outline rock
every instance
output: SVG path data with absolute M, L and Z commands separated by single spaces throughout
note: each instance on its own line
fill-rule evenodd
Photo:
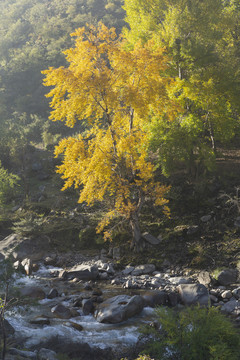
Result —
M 105 301 L 101 304 L 100 304 L 98 309 L 95 314 L 97 321 L 101 323 L 119 323 L 126 320 L 131 317 L 138 314 L 142 311 L 144 304 L 144 300 L 140 295 L 136 295 L 132 297 L 127 295 L 119 295 Z
M 209 273 L 210 272 L 205 271 L 201 271 L 198 276 L 198 280 L 200 284 L 202 284 L 206 286 L 210 284 L 211 282 L 211 277 Z
M 131 274 L 131 273 L 134 269 L 134 267 L 132 266 L 128 266 L 130 265 L 126 266 L 126 267 L 122 272 L 123 275 L 126 276 L 130 274 Z
M 12 234 L 0 241 L 0 254 L 1 252 L 5 259 L 11 256 L 16 260 L 22 261 L 26 258 L 30 259 L 33 261 L 37 261 L 41 260 L 44 256 L 46 252 L 49 252 L 50 245 L 50 241 L 48 237 L 44 235 L 34 238 L 27 238 L 22 236 L 18 234 Z
M 39 325 L 50 325 L 50 321 L 49 318 L 40 316 L 35 317 L 34 319 L 30 320 L 30 324 Z
M 193 283 L 193 279 L 189 278 L 179 277 L 171 277 L 167 280 L 172 284 L 174 285 L 185 284 L 191 284 Z
M 41 348 L 38 353 L 38 360 L 55 360 L 59 359 L 57 357 L 57 353 L 55 351 L 43 348 Z
M 225 313 L 237 316 L 240 314 L 240 302 L 237 300 L 231 300 L 226 303 L 221 307 L 221 311 Z
M 112 250 L 112 255 L 113 259 L 118 260 L 120 260 L 121 256 L 120 248 L 118 247 L 114 247 Z
M 233 296 L 238 300 L 239 298 L 240 300 L 240 287 L 237 288 L 232 291 Z
M 134 267 L 136 268 L 132 271 L 131 275 L 136 276 L 138 276 L 144 274 L 149 274 L 153 273 L 156 269 L 155 265 L 153 264 L 143 264 L 145 265 L 141 265 Z
M 28 351 L 23 351 L 18 349 L 12 348 L 11 347 L 8 351 L 9 354 L 14 355 L 20 356 L 29 360 L 31 359 L 36 360 L 37 360 L 37 354 L 36 352 Z
M 142 297 L 144 301 L 144 307 L 150 306 L 148 307 L 154 307 L 158 305 L 165 305 L 167 304 L 168 296 L 166 292 L 164 291 L 159 291 L 155 290 L 153 291 L 149 291 L 143 294 Z
M 79 324 L 71 321 L 67 322 L 62 323 L 66 326 L 74 328 L 75 330 L 82 331 L 83 329 L 82 325 Z
M 171 291 L 169 291 L 168 294 L 168 304 L 173 307 L 177 306 L 178 302 L 179 304 L 180 298 L 180 297 L 178 293 Z
M 94 312 L 94 305 L 92 299 L 83 299 L 82 302 L 82 306 L 83 314 L 85 315 L 89 315 L 89 314 Z
M 238 271 L 235 269 L 225 269 L 220 272 L 217 278 L 217 280 L 221 285 L 226 286 L 235 283 L 237 280 L 238 275 Z
M 147 232 L 146 231 L 143 235 L 142 233 L 142 236 L 146 242 L 147 240 L 147 242 L 152 245 L 156 245 L 160 244 L 161 240 L 161 238 L 157 238 Z
M 45 293 L 41 288 L 33 286 L 29 286 L 20 289 L 20 295 L 23 297 L 28 297 L 38 299 L 44 299 L 45 297 Z
M 208 306 L 210 299 L 208 291 L 206 287 L 202 284 L 182 284 L 177 286 L 182 302 L 186 305 L 191 305 L 199 303 L 201 305 L 203 305 Z
M 63 305 L 61 304 L 59 304 L 55 306 L 51 309 L 51 312 L 57 317 L 63 319 L 68 319 L 72 317 L 71 313 L 70 309 L 69 309 Z
M 58 289 L 52 288 L 49 292 L 47 296 L 48 299 L 52 299 L 55 298 L 59 296 L 59 294 L 57 290 Z
M 8 321 L 7 319 L 4 319 L 3 324 L 4 322 L 4 328 L 7 335 L 13 335 L 15 333 L 15 329 L 12 326 Z M 0 336 L 2 339 L 3 332 L 2 325 L 0 322 Z
M 99 273 L 97 267 L 95 266 L 80 264 L 82 265 L 77 265 L 72 268 L 64 273 L 64 279 L 66 279 L 70 280 L 74 278 L 79 278 L 77 279 L 87 281 L 91 280 L 95 280 L 97 277 Z
M 210 221 L 212 217 L 211 215 L 206 215 L 204 216 L 203 216 L 199 219 L 204 223 L 206 223 Z
M 55 266 L 56 264 L 56 255 L 55 257 L 51 256 L 46 256 L 44 259 L 44 265 L 49 266 Z
M 28 276 L 32 274 L 32 260 L 28 258 L 26 258 L 21 262 L 21 266 L 23 267 L 26 274 L 27 276 L 28 274 Z
M 109 274 L 108 276 L 107 272 L 102 272 L 100 273 L 99 274 L 99 279 L 101 280 L 105 280 L 109 279 Z
M 232 296 L 232 292 L 229 290 L 224 291 L 221 295 L 222 299 L 230 299 Z

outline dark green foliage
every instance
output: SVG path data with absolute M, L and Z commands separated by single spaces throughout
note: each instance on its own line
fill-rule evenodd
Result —
M 18 183 L 19 179 L 18 176 L 15 175 L 10 173 L 5 169 L 2 166 L 0 160 L 0 205 L 2 205 L 8 202 L 13 196 L 15 192 L 16 194 L 16 190 Z
M 145 352 L 153 356 L 155 360 L 217 360 L 238 360 L 240 352 L 240 333 L 234 326 L 231 321 L 222 314 L 215 308 L 203 308 L 199 307 L 189 307 L 180 311 L 164 308 L 159 308 L 156 310 L 157 320 L 160 324 L 160 328 L 148 328 L 145 332 L 150 333 L 154 340 L 150 342 Z

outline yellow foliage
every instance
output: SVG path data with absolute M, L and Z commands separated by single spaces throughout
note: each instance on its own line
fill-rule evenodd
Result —
M 114 206 L 99 225 L 97 231 L 102 232 L 117 213 L 129 220 L 140 211 L 142 202 L 146 196 L 153 196 L 156 205 L 164 206 L 167 202 L 163 195 L 169 189 L 154 181 L 154 167 L 148 157 L 147 148 L 148 136 L 146 125 L 149 121 L 149 112 L 164 113 L 171 118 L 178 108 L 169 99 L 170 87 L 174 85 L 170 80 L 162 75 L 168 66 L 168 60 L 163 49 L 156 47 L 154 43 L 150 42 L 143 46 L 138 43 L 131 51 L 127 51 L 124 46 L 124 40 L 117 38 L 114 29 L 109 29 L 100 23 L 98 30 L 93 27 L 77 29 L 72 35 L 76 38 L 75 47 L 64 52 L 69 63 L 67 68 L 61 67 L 57 69 L 51 68 L 42 72 L 46 75 L 44 85 L 53 87 L 47 96 L 52 98 L 51 104 L 52 110 L 50 118 L 55 121 L 65 121 L 67 126 L 73 126 L 79 120 L 89 120 L 90 128 L 85 137 L 80 135 L 63 139 L 56 148 L 55 155 L 63 154 L 63 161 L 57 170 L 65 180 L 64 190 L 73 185 L 78 188 L 81 184 L 79 203 L 86 202 L 90 206 L 96 201 L 102 201 L 106 196 L 112 200 Z M 105 238 L 111 238 L 110 231 L 105 231 Z

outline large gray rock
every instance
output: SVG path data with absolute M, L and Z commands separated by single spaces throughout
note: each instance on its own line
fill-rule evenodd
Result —
M 189 305 L 198 304 L 207 306 L 210 302 L 209 292 L 208 291 L 206 287 L 202 284 L 182 284 L 178 286 L 178 290 L 182 301 L 185 305 Z
M 210 272 L 205 271 L 201 271 L 198 276 L 198 279 L 199 283 L 200 283 L 206 286 L 207 284 L 208 286 L 211 282 L 211 277 L 209 273 Z
M 236 300 L 231 300 L 226 303 L 221 307 L 221 311 L 227 314 L 235 315 L 236 316 L 240 315 L 240 301 Z
M 153 264 L 146 264 L 142 265 L 136 266 L 134 270 L 132 271 L 131 275 L 136 276 L 142 275 L 145 274 L 149 274 L 153 273 L 156 269 L 155 265 Z
M 49 238 L 46 236 L 41 236 L 34 238 L 27 238 L 17 234 L 12 234 L 0 241 L 0 252 L 5 259 L 11 256 L 16 260 L 22 261 L 27 258 L 33 261 L 41 260 L 46 253 L 49 252 L 50 242 Z
M 71 269 L 64 272 L 63 278 L 68 280 L 76 278 L 80 280 L 88 281 L 89 280 L 94 280 L 98 277 L 99 273 L 98 268 L 95 266 L 80 264 L 82 265 L 77 265 L 72 268 Z
M 226 286 L 232 284 L 236 282 L 238 277 L 238 271 L 235 269 L 225 269 L 220 272 L 217 278 L 218 281 L 221 285 Z
M 55 306 L 51 309 L 51 312 L 57 317 L 63 319 L 70 319 L 72 316 L 70 309 L 69 309 L 63 305 L 61 304 L 59 304 Z
M 146 242 L 147 242 L 152 245 L 156 245 L 160 244 L 162 240 L 161 238 L 157 238 L 147 232 L 146 231 L 143 235 L 142 233 L 142 236 Z
M 132 297 L 127 295 L 118 295 L 103 302 L 95 313 L 96 318 L 98 322 L 103 323 L 119 323 L 126 320 L 131 317 L 140 313 L 144 307 L 144 303 L 143 299 L 140 295 L 136 295 Z

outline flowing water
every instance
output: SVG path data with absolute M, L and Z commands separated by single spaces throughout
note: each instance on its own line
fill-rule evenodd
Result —
M 98 323 L 92 315 L 83 315 L 80 308 L 79 315 L 68 320 L 53 318 L 51 312 L 51 308 L 59 302 L 68 307 L 72 302 L 74 298 L 79 297 L 83 291 L 83 284 L 74 284 L 61 281 L 51 278 L 51 273 L 61 269 L 47 268 L 43 267 L 31 277 L 25 276 L 15 276 L 14 283 L 14 287 L 29 286 L 40 286 L 45 292 L 52 287 L 57 288 L 61 296 L 54 299 L 46 299 L 40 300 L 32 304 L 31 302 L 23 305 L 17 305 L 6 313 L 6 318 L 14 328 L 16 337 L 20 337 L 25 339 L 24 344 L 27 349 L 47 340 L 54 336 L 59 336 L 72 341 L 87 343 L 91 346 L 96 346 L 102 348 L 112 347 L 113 348 L 121 347 L 123 348 L 137 343 L 139 336 L 139 326 L 147 322 L 150 322 L 153 317 L 153 308 L 144 308 L 141 314 L 119 324 L 106 324 Z M 108 298 L 119 294 L 127 293 L 122 289 L 113 287 L 100 282 L 98 286 L 103 292 L 103 297 Z M 29 322 L 37 316 L 50 316 L 50 325 L 34 325 Z M 76 323 L 82 326 L 83 330 L 81 331 L 72 328 L 70 322 Z

